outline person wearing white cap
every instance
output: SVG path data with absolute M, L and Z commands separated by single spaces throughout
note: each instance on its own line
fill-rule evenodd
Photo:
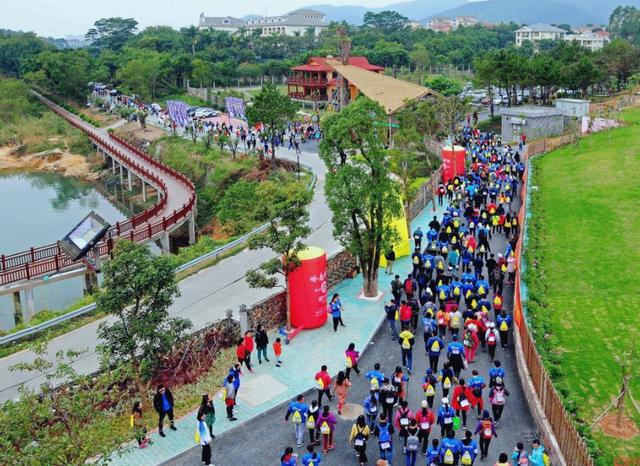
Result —
M 455 410 L 449 405 L 449 401 L 446 397 L 442 399 L 442 405 L 438 411 L 437 422 L 441 428 L 441 436 L 444 437 L 447 432 L 453 432 L 453 419 L 455 416 Z
M 422 454 L 426 455 L 427 450 L 428 446 L 429 437 L 432 427 L 435 422 L 435 417 L 431 409 L 429 408 L 427 400 L 422 400 L 421 405 L 421 409 L 417 410 L 415 417 L 417 424 L 419 428 L 419 436 L 421 440 L 422 444 Z
M 485 339 L 487 346 L 489 355 L 491 361 L 494 361 L 497 345 L 500 340 L 499 332 L 495 328 L 495 322 L 489 322 L 487 326 L 487 330 L 485 334 Z

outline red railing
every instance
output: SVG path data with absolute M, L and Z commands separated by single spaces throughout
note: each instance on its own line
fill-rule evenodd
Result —
M 308 85 L 325 86 L 328 84 L 328 80 L 324 79 L 318 79 L 299 77 L 293 76 L 288 77 L 288 84 L 297 85 Z
M 155 159 L 145 152 L 112 134 L 108 137 L 159 170 L 183 183 L 189 188 L 190 194 L 188 201 L 180 207 L 161 219 L 151 224 L 150 220 L 159 215 L 167 206 L 168 190 L 164 181 L 128 156 L 121 150 L 100 136 L 93 127 L 43 97 L 37 95 L 44 103 L 74 126 L 87 133 L 96 146 L 109 153 L 123 164 L 153 185 L 162 193 L 160 201 L 144 211 L 122 222 L 118 222 L 109 229 L 105 237 L 98 245 L 101 257 L 108 255 L 113 248 L 115 238 L 124 238 L 137 242 L 144 242 L 173 226 L 190 215 L 196 203 L 195 188 L 194 183 L 182 174 Z M 0 285 L 3 285 L 59 271 L 76 265 L 81 267 L 82 261 L 72 261 L 61 250 L 58 242 L 51 245 L 44 246 L 13 254 L 0 256 Z

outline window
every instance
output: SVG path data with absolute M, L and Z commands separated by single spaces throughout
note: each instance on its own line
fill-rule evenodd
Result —
M 226 17 L 223 21 L 223 24 L 227 25 L 230 24 L 230 20 L 227 18 Z

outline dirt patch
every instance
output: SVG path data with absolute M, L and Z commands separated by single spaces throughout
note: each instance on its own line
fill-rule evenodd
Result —
M 168 134 L 163 130 L 155 126 L 149 125 L 144 129 L 141 128 L 139 123 L 135 122 L 130 122 L 116 129 L 115 133 L 122 138 L 140 146 L 144 143 L 151 143 L 160 138 Z
M 56 149 L 42 152 L 35 154 L 25 154 L 21 153 L 21 146 L 10 146 L 6 147 L 0 147 L 0 170 L 30 170 L 47 172 L 88 179 L 92 178 L 92 168 L 88 159 L 84 156 L 70 153 L 68 150 Z
M 208 235 L 217 241 L 227 241 L 231 237 L 231 233 L 228 226 L 221 224 L 217 218 L 214 218 L 211 222 L 202 228 L 200 230 L 202 235 Z
M 618 427 L 616 423 L 617 413 L 612 412 L 609 413 L 600 421 L 599 426 L 603 433 L 608 436 L 618 438 L 625 440 L 629 440 L 639 435 L 640 435 L 640 431 L 634 421 L 624 414 L 622 420 L 621 427 Z

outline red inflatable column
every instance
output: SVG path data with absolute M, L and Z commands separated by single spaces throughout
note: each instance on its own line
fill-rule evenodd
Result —
M 443 147 L 442 152 L 443 174 L 443 180 L 445 183 L 457 176 L 464 175 L 465 171 L 466 150 L 463 146 L 454 145 L 453 147 L 449 146 Z
M 325 250 L 317 247 L 309 247 L 299 254 L 300 264 L 289 276 L 290 318 L 290 322 L 293 327 L 308 329 L 316 328 L 324 325 L 327 319 L 327 263 Z

